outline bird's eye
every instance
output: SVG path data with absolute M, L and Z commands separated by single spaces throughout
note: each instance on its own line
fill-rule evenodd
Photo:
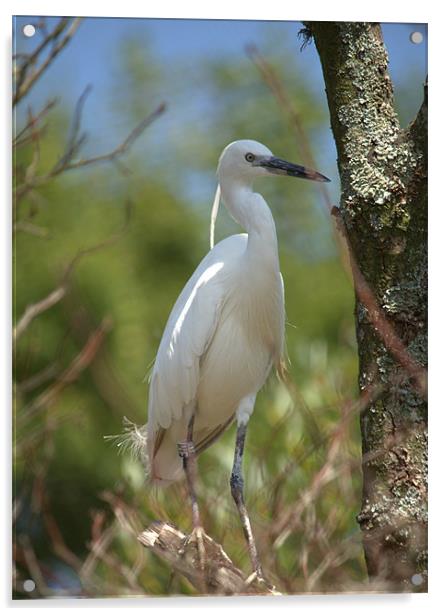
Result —
M 247 153 L 245 156 L 245 160 L 248 162 L 253 162 L 255 158 L 254 154 L 250 153 Z

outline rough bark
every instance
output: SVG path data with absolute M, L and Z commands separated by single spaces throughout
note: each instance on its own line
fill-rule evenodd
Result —
M 202 594 L 237 595 L 278 595 L 282 594 L 264 583 L 260 583 L 254 576 L 247 577 L 232 562 L 221 546 L 204 532 L 203 537 L 206 556 L 206 564 L 204 572 L 200 570 L 197 548 L 195 541 L 187 545 L 187 536 L 169 523 L 155 522 L 140 534 L 138 539 L 143 546 L 148 548 L 169 565 L 176 572 L 188 579 L 191 584 Z
M 375 298 L 383 316 L 407 350 L 409 361 L 422 366 L 427 365 L 427 94 L 415 121 L 406 130 L 400 127 L 394 104 L 392 84 L 387 69 L 388 59 L 379 24 L 365 23 L 308 22 L 304 33 L 314 38 L 323 69 L 332 128 L 336 143 L 342 192 L 339 211 L 354 260 Z M 355 314 L 359 361 L 359 386 L 361 390 L 376 386 L 382 388 L 379 398 L 368 407 L 361 417 L 363 456 L 363 498 L 358 520 L 363 532 L 364 547 L 369 576 L 383 580 L 391 590 L 427 590 L 427 408 L 425 396 L 413 376 L 388 343 L 364 298 L 357 290 Z

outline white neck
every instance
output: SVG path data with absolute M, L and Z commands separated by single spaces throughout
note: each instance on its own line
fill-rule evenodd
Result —
M 271 266 L 278 270 L 279 266 L 276 230 L 272 214 L 266 202 L 260 194 L 254 193 L 251 180 L 245 180 L 233 181 L 232 179 L 227 181 L 221 179 L 220 183 L 222 199 L 231 216 L 245 229 L 248 235 L 247 257 L 255 259 Z

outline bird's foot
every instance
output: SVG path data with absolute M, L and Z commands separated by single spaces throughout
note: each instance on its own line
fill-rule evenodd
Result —
M 186 552 L 188 546 L 195 543 L 198 557 L 198 565 L 201 572 L 204 572 L 205 568 L 205 560 L 206 556 L 204 544 L 204 529 L 200 526 L 196 526 L 189 535 L 186 536 L 180 549 L 179 553 L 182 557 Z
M 276 591 L 275 586 L 266 580 L 263 573 L 261 568 L 259 567 L 251 573 L 245 581 L 245 586 L 248 587 L 254 585 L 258 587 L 263 587 L 267 590 L 272 594 L 281 594 Z

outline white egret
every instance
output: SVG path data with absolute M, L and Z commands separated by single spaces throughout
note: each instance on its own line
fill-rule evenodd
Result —
M 246 539 L 254 573 L 262 579 L 262 571 L 243 495 L 242 461 L 247 425 L 253 411 L 257 394 L 264 384 L 273 365 L 280 371 L 284 354 L 284 332 L 285 318 L 283 281 L 280 271 L 276 230 L 272 214 L 264 198 L 252 189 L 255 178 L 272 174 L 285 175 L 319 181 L 330 181 L 317 172 L 276 157 L 263 144 L 250 140 L 239 140 L 228 145 L 220 157 L 217 170 L 218 186 L 211 222 L 211 249 L 201 262 L 177 299 L 166 325 L 151 374 L 148 415 L 145 437 L 146 455 L 149 478 L 155 484 L 163 485 L 180 479 L 185 469 L 192 505 L 194 532 L 201 530 L 199 511 L 194 487 L 195 457 L 215 441 L 235 419 L 237 427 L 234 461 L 230 480 L 231 492 L 238 510 Z M 229 237 L 213 246 L 213 230 L 220 196 L 230 214 L 247 232 Z

